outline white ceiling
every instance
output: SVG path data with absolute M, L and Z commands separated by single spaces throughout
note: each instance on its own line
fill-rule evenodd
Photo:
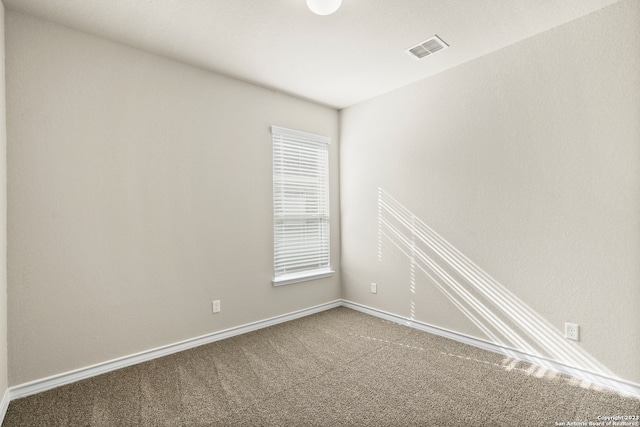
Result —
M 316 16 L 308 10 L 304 0 L 3 0 L 7 9 L 22 12 L 200 67 L 340 109 L 357 103 L 476 58 L 592 12 L 619 0 L 344 0 L 338 12 L 329 16 Z M 430 37 L 436 34 L 452 47 L 419 61 L 406 54 L 404 50 Z

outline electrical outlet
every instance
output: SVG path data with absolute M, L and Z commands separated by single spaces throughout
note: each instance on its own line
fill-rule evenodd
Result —
M 566 338 L 570 340 L 579 341 L 579 325 L 571 323 L 565 323 L 565 338 Z
M 376 294 L 377 292 L 377 284 L 375 283 L 371 283 L 371 293 Z
M 214 300 L 212 304 L 212 309 L 213 313 L 219 313 L 221 310 L 220 304 L 220 300 Z

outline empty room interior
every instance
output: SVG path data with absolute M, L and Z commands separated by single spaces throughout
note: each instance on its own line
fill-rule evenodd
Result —
M 401 0 L 239 0 L 2 0 L 0 159 L 0 249 L 0 424 L 5 425 L 372 425 L 477 426 L 640 425 L 640 0 Z

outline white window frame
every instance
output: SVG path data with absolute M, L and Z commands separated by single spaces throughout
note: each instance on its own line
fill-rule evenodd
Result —
M 271 126 L 273 150 L 273 201 L 274 223 L 274 278 L 272 282 L 274 286 L 284 285 L 328 277 L 334 273 L 330 266 L 329 166 L 329 150 L 330 138 L 305 132 L 280 127 Z

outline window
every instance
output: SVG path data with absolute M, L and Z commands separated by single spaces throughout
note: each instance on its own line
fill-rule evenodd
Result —
M 330 138 L 293 130 L 272 126 L 273 156 L 274 249 L 274 261 L 275 277 L 273 281 L 274 286 L 282 285 L 329 276 L 333 273 L 330 269 L 330 235 L 329 212 L 328 161 L 328 146 Z

